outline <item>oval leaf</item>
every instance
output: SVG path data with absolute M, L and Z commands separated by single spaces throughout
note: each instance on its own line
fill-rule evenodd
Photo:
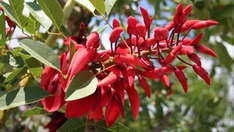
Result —
M 57 29 L 60 29 L 60 26 L 63 24 L 64 20 L 64 15 L 63 10 L 61 6 L 58 1 L 59 0 L 37 0 L 41 8 L 45 13 L 52 21 L 54 25 L 55 25 Z
M 95 8 L 92 3 L 88 0 L 75 0 L 75 2 L 76 2 L 87 9 L 92 13 L 94 14 L 92 15 L 97 15 L 93 12 L 95 12 Z
M 48 30 L 52 24 L 52 22 L 46 14 L 44 13 L 36 2 L 27 2 L 26 5 L 29 10 L 30 14 L 43 26 L 46 30 Z
M 118 0 L 105 0 L 105 1 L 104 5 L 105 3 L 105 8 L 107 16 L 110 14 L 111 10 L 116 2 Z
M 105 14 L 105 7 L 104 0 L 90 0 L 90 1 L 99 13 L 104 16 Z
M 68 88 L 68 89 L 66 93 L 66 101 L 70 101 L 80 99 L 88 96 L 94 93 L 95 92 L 97 87 L 98 81 L 96 77 L 93 77 L 93 74 L 89 71 L 82 71 L 77 75 L 76 75 L 74 79 L 72 81 Z
M 16 90 L 10 92 L 2 93 L 0 96 L 0 110 L 4 110 L 8 109 L 22 105 L 28 104 L 36 102 L 45 97 L 49 96 L 50 94 L 45 91 L 44 90 L 40 88 L 38 83 L 35 83 L 33 86 L 24 88 L 20 88 Z
M 5 31 L 5 24 L 4 15 L 2 11 L 0 11 L 0 45 L 5 44 L 6 38 L 6 37 L 5 34 L 6 36 Z
M 28 39 L 22 39 L 24 40 L 20 40 L 21 45 L 19 46 L 21 47 L 28 52 L 31 56 L 35 58 L 39 61 L 43 63 L 48 66 L 53 67 L 53 68 L 58 70 L 59 71 L 60 67 L 59 69 L 60 64 L 59 66 L 59 62 L 58 58 L 60 58 L 54 53 L 52 49 L 45 44 L 39 41 L 36 41 Z

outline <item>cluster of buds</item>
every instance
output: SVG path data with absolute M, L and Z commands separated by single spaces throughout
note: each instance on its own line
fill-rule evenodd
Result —
M 169 79 L 169 75 L 174 73 L 180 82 L 185 93 L 188 92 L 188 88 L 187 79 L 183 71 L 187 66 L 191 66 L 197 75 L 201 77 L 209 86 L 211 82 L 208 74 L 202 66 L 198 52 L 216 57 L 215 52 L 200 43 L 204 33 L 201 33 L 192 39 L 187 38 L 187 34 L 194 29 L 202 29 L 219 23 L 211 20 L 187 20 L 188 16 L 191 12 L 192 6 L 188 5 L 184 9 L 182 4 L 178 4 L 177 8 L 172 22 L 163 27 L 158 27 L 154 28 L 153 33 L 150 33 L 153 19 L 144 8 L 139 8 L 143 17 L 144 23 L 140 23 L 132 16 L 128 17 L 128 21 L 127 30 L 122 27 L 117 19 L 113 19 L 113 30 L 110 35 L 109 39 L 111 43 L 111 50 L 97 51 L 100 45 L 100 40 L 98 32 L 93 32 L 87 37 L 84 36 L 84 25 L 81 23 L 80 31 L 78 36 L 72 36 L 67 38 L 64 43 L 69 47 L 67 52 L 63 53 L 60 57 L 61 67 L 62 74 L 50 67 L 45 67 L 41 79 L 41 87 L 54 95 L 45 98 L 41 101 L 45 109 L 50 112 L 56 111 L 66 104 L 66 111 L 65 115 L 67 118 L 85 116 L 89 119 L 93 119 L 97 121 L 101 120 L 105 120 L 107 125 L 110 126 L 117 120 L 119 116 L 125 116 L 124 108 L 125 100 L 128 99 L 130 103 L 132 114 L 135 119 L 138 117 L 140 104 L 139 95 L 135 87 L 136 78 L 140 85 L 144 90 L 147 96 L 151 97 L 151 89 L 147 79 L 158 80 L 162 82 L 166 88 L 171 89 L 172 84 Z M 84 70 L 88 70 L 94 73 L 99 82 L 97 88 L 94 94 L 83 98 L 71 101 L 65 101 L 64 96 L 69 85 L 75 76 Z M 128 38 L 123 38 L 120 34 L 124 32 L 128 33 Z M 187 56 L 191 61 L 186 61 L 180 56 Z M 175 61 L 181 61 L 180 65 L 176 65 Z

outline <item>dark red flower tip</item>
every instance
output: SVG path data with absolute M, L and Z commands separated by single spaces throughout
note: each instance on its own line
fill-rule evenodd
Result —
M 193 27 L 190 28 L 194 29 L 198 29 L 207 28 L 207 27 L 219 24 L 219 22 L 211 20 L 207 20 L 205 21 L 201 21 L 191 26 Z
M 99 34 L 96 32 L 92 32 L 87 38 L 86 45 L 87 47 L 92 48 L 98 48 L 100 44 L 99 40 L 100 42 Z
M 141 7 L 140 6 L 140 10 L 144 20 L 145 25 L 147 30 L 149 30 L 152 23 L 152 19 L 149 14 L 147 10 L 145 8 Z
M 189 55 L 188 56 L 190 60 L 191 60 L 198 65 L 201 66 L 201 62 L 200 57 L 196 54 L 191 54 Z
M 118 27 L 114 28 L 114 29 L 111 33 L 109 39 L 111 43 L 115 43 L 120 37 L 120 34 L 125 30 L 121 27 Z
M 151 97 L 151 89 L 149 84 L 146 79 L 141 76 L 138 76 L 139 83 L 140 85 L 144 90 L 146 94 L 146 96 Z
M 120 27 L 120 24 L 118 20 L 117 19 L 113 19 L 112 24 L 113 28 L 115 28 Z
M 192 40 L 191 45 L 195 45 L 199 44 L 201 40 L 204 36 L 204 33 L 200 33 Z
M 144 24 L 139 23 L 137 24 L 136 25 L 136 30 L 138 35 L 142 37 L 145 37 L 146 33 L 146 28 Z
M 205 54 L 215 57 L 217 57 L 217 54 L 211 49 L 206 46 L 202 45 L 196 45 L 195 48 L 197 51 L 202 53 Z
M 197 74 L 198 75 L 209 85 L 211 84 L 211 82 L 207 71 L 200 66 L 198 65 L 193 65 L 193 69 Z
M 154 36 L 157 41 L 166 40 L 167 40 L 168 36 L 168 30 L 165 28 L 155 28 L 154 31 Z
M 174 70 L 176 76 L 180 82 L 182 86 L 185 93 L 189 92 L 188 91 L 188 88 L 187 79 L 184 74 L 183 71 L 179 70 L 181 69 L 178 69 Z
M 137 19 L 131 16 L 128 17 L 128 22 L 127 33 L 130 34 L 135 34 L 133 35 L 137 34 L 136 29 L 136 24 L 139 22 L 136 20 Z

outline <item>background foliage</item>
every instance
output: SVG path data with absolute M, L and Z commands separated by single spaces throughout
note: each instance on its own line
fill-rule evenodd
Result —
M 96 124 L 96 131 L 134 131 L 138 132 L 147 131 L 153 131 L 157 132 L 164 131 L 180 131 L 184 132 L 191 131 L 199 132 L 218 131 L 225 131 L 230 132 L 234 131 L 234 109 L 233 78 L 234 28 L 234 1 L 228 0 L 125 0 L 75 0 L 68 5 L 74 8 L 64 8 L 67 6 L 66 1 L 60 0 L 37 0 L 33 1 L 15 0 L 8 0 L 8 4 L 1 2 L 0 7 L 4 8 L 6 14 L 19 26 L 11 38 L 4 38 L 4 21 L 1 13 L 0 18 L 0 84 L 0 123 L 1 131 L 35 131 L 44 130 L 43 126 L 48 123 L 50 119 L 53 115 L 43 110 L 37 100 L 49 95 L 39 88 L 38 82 L 43 66 L 42 62 L 53 67 L 58 69 L 57 54 L 63 51 L 65 47 L 60 43 L 63 36 L 62 32 L 67 36 L 76 34 L 78 30 L 80 21 L 86 23 L 88 27 L 88 32 L 95 31 L 103 32 L 103 43 L 105 44 L 105 36 L 110 30 L 107 25 L 114 18 L 120 19 L 124 24 L 128 15 L 139 16 L 139 5 L 149 9 L 150 13 L 155 19 L 154 24 L 164 25 L 167 21 L 172 19 L 172 15 L 178 2 L 182 2 L 187 5 L 191 3 L 195 6 L 191 17 L 195 19 L 211 19 L 222 23 L 215 27 L 204 30 L 206 38 L 204 38 L 202 43 L 209 46 L 217 52 L 219 57 L 214 59 L 206 57 L 202 62 L 210 72 L 213 84 L 209 87 L 187 69 L 190 87 L 188 94 L 184 94 L 175 78 L 173 81 L 173 91 L 172 96 L 168 96 L 167 92 L 160 82 L 150 81 L 154 95 L 149 99 L 142 92 L 141 97 L 141 110 L 139 120 L 133 120 L 129 113 L 131 111 L 126 104 L 127 111 L 126 118 L 120 120 L 111 128 L 106 128 L 103 122 Z M 76 131 L 84 129 L 84 119 L 68 119 L 59 131 Z M 39 40 L 49 45 L 53 50 L 42 45 L 39 49 L 26 40 L 20 40 L 31 37 L 35 40 Z M 21 48 L 10 48 L 21 42 Z M 22 11 L 27 8 L 28 18 Z M 19 105 L 20 107 L 8 109 Z M 58 32 L 54 35 L 50 32 Z M 22 33 L 18 32 L 22 29 Z M 195 32 L 191 35 L 197 34 Z M 30 55 L 25 52 L 26 50 Z

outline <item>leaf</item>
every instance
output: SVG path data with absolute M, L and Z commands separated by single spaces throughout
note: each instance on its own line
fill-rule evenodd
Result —
M 220 64 L 224 66 L 230 71 L 231 71 L 232 63 L 233 65 L 234 61 L 229 54 L 225 46 L 221 43 L 217 43 L 214 47 L 217 54 L 218 54 L 218 58 L 220 62 Z
M 0 5 L 4 10 L 7 16 L 13 21 L 21 28 L 25 30 L 30 33 L 34 33 L 38 30 L 39 26 L 34 26 L 36 25 L 36 21 L 35 21 L 29 17 L 24 16 L 22 13 L 23 13 L 24 5 L 24 0 L 9 0 L 10 5 L 8 5 L 8 4 L 4 2 L 0 2 Z
M 106 31 L 104 30 L 110 26 L 107 24 L 99 28 L 95 31 L 94 32 L 102 33 L 104 31 Z
M 47 93 L 47 92 L 40 88 L 38 83 L 35 83 L 35 84 L 29 87 L 24 88 L 20 88 L 16 90 L 10 92 L 2 93 L 0 96 L 0 110 L 4 110 L 8 109 L 22 105 L 28 104 L 36 102 L 45 97 L 49 96 L 50 94 Z
M 93 13 L 94 16 L 96 16 L 95 12 L 95 8 L 92 3 L 88 0 L 75 0 L 75 2 L 76 2 L 87 9 L 92 13 Z
M 26 6 L 29 10 L 29 11 L 34 18 L 47 30 L 51 27 L 52 23 L 52 22 L 48 16 L 42 11 L 39 5 L 35 2 L 26 2 Z
M 34 77 L 35 78 L 39 78 L 41 75 L 41 73 L 43 69 L 40 62 L 32 57 L 30 56 L 26 56 L 28 57 L 23 57 L 25 62 L 27 66 L 29 71 L 31 72 Z
M 76 75 L 69 86 L 65 96 L 66 100 L 66 101 L 70 101 L 80 99 L 88 96 L 94 93 L 95 92 L 97 87 L 98 81 L 96 77 L 93 77 L 93 74 L 89 71 L 82 71 L 77 75 Z
M 58 130 L 58 132 L 78 132 L 79 130 L 82 131 L 84 131 L 79 129 L 84 129 L 85 126 L 84 121 L 78 118 L 71 118 L 67 120 Z
M 0 11 L 0 45 L 5 44 L 6 39 L 6 35 L 5 37 L 6 34 L 5 33 L 5 22 L 4 15 L 2 11 Z
M 12 80 L 13 81 L 19 78 L 27 72 L 27 68 L 25 67 L 20 67 L 22 68 L 18 68 L 13 71 L 5 80 L 4 82 L 7 83 L 11 82 L 12 84 Z
M 59 0 L 37 0 L 41 8 L 45 13 L 51 20 L 56 27 L 56 28 L 60 30 L 60 26 L 63 24 L 64 20 L 64 15 L 63 10 L 61 6 L 58 1 Z
M 48 114 L 48 112 L 42 108 L 40 107 L 35 107 L 33 108 L 28 110 L 23 113 L 24 118 L 25 117 L 29 117 L 37 115 L 44 115 Z
M 104 0 L 89 0 L 100 14 L 103 16 L 105 15 L 105 7 Z
M 4 10 L 4 14 L 5 12 L 7 16 L 18 25 L 20 24 L 17 20 L 11 9 L 10 5 L 9 5 L 6 3 L 1 1 L 0 4 L 0 8 L 1 6 Z
M 105 0 L 105 1 L 104 5 L 105 3 L 105 8 L 107 16 L 110 14 L 111 10 L 116 2 L 118 0 Z
M 52 49 L 45 44 L 39 41 L 36 41 L 28 39 L 24 39 L 19 41 L 21 45 L 19 46 L 21 47 L 25 50 L 33 57 L 39 61 L 45 64 L 46 65 L 58 70 L 59 71 L 60 67 L 59 69 L 60 64 L 59 66 L 59 62 L 58 58 L 60 58 L 54 53 Z
M 27 17 L 23 15 L 22 16 L 24 5 L 24 0 L 9 0 L 10 6 L 13 14 L 17 21 L 19 26 L 23 28 L 26 26 L 27 26 L 28 22 L 27 21 Z

